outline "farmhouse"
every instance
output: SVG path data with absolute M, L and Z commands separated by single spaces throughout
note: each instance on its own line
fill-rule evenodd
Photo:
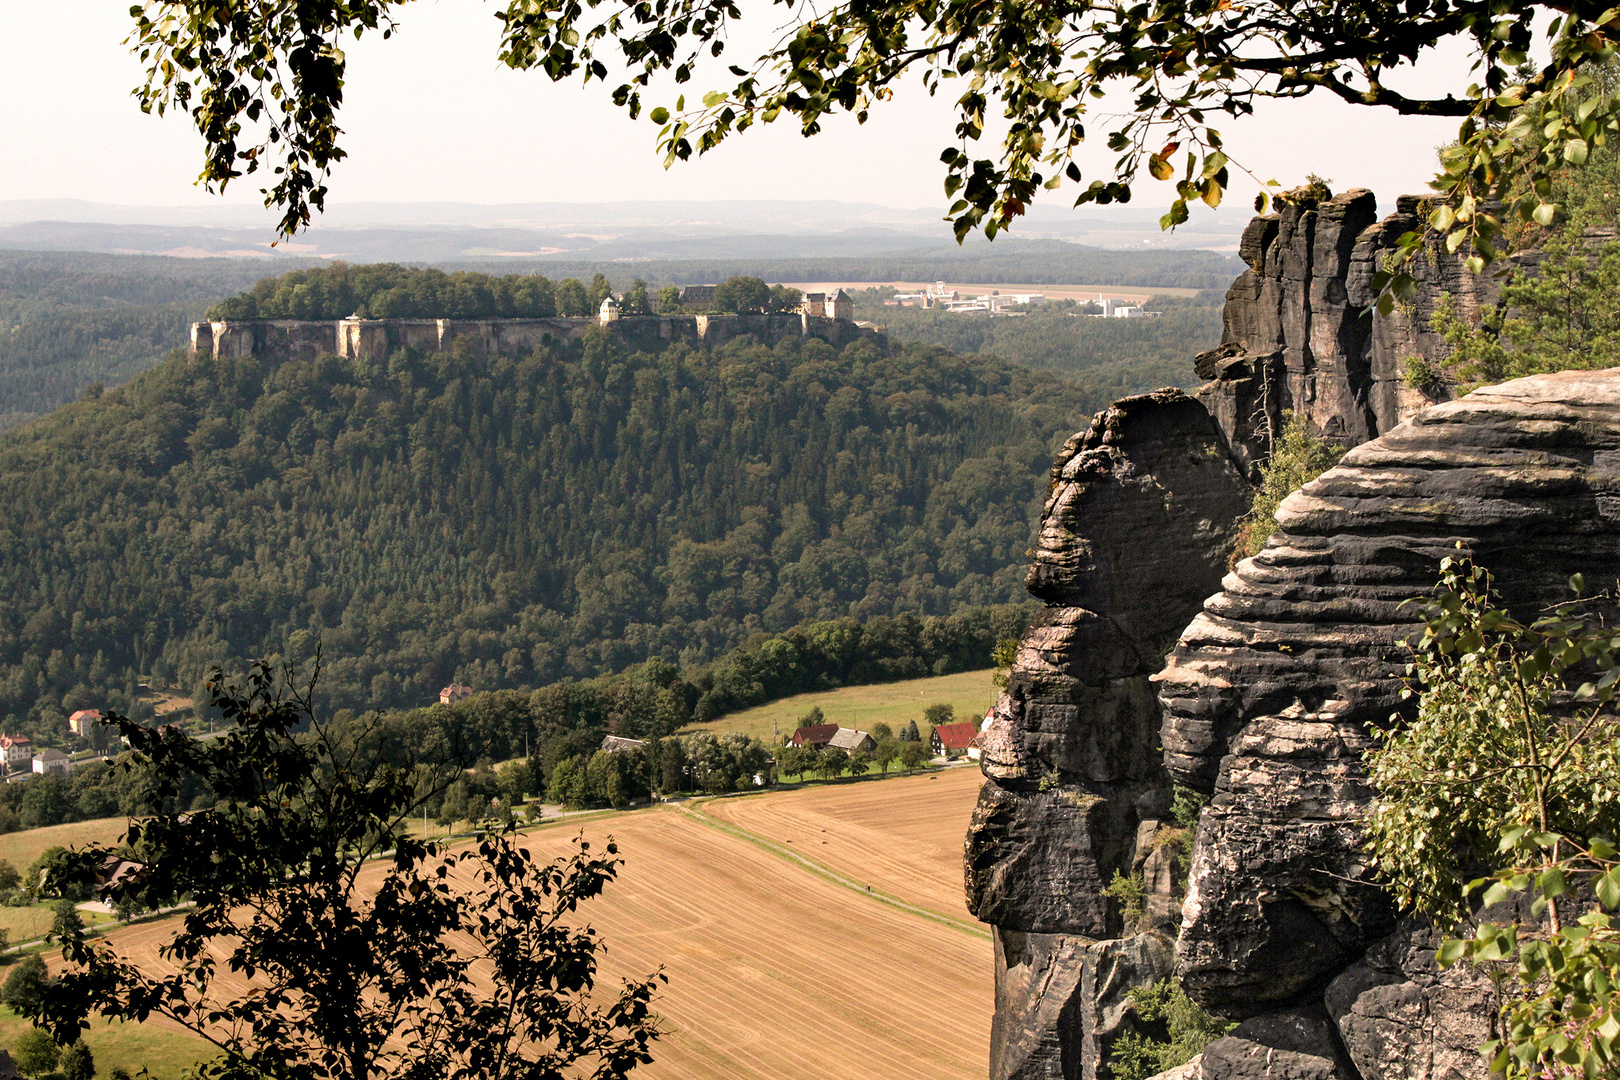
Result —
M 640 740 L 611 735 L 606 735 L 599 748 L 601 751 L 611 753 L 640 749 L 646 745 L 644 740 Z
M 797 747 L 808 747 L 812 749 L 819 750 L 826 746 L 841 729 L 835 724 L 823 724 L 797 728 L 789 740 L 790 745 Z
M 871 752 L 875 747 L 876 743 L 868 733 L 852 729 L 838 727 L 836 734 L 829 740 L 828 746 L 845 750 L 848 754 L 860 751 Z
M 441 689 L 439 697 L 439 704 L 452 705 L 469 697 L 473 694 L 473 689 L 469 686 L 453 683 Z
M 975 725 L 971 722 L 961 722 L 937 726 L 933 731 L 930 738 L 930 746 L 933 753 L 939 755 L 950 753 L 960 753 L 968 751 L 978 733 Z

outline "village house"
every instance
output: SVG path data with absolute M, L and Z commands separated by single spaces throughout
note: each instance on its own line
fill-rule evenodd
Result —
M 51 774 L 67 775 L 71 773 L 73 764 L 69 756 L 58 749 L 47 747 L 31 757 L 32 772 L 40 775 Z
M 103 715 L 100 709 L 82 709 L 72 713 L 68 719 L 69 728 L 74 735 L 84 738 L 89 738 L 96 723 Z
M 959 722 L 936 726 L 930 737 L 930 748 L 935 755 L 958 754 L 968 752 L 978 733 L 976 725 L 971 722 Z
M 870 752 L 875 749 L 876 742 L 868 733 L 848 728 L 839 727 L 836 733 L 829 741 L 827 746 L 842 749 L 851 754 L 861 751 Z
M 29 737 L 20 735 L 15 736 L 0 734 L 0 753 L 3 757 L 6 772 L 25 768 L 31 759 L 33 752 Z
M 789 745 L 796 747 L 808 747 L 815 750 L 819 750 L 826 746 L 841 729 L 835 724 L 823 724 L 797 728 L 789 740 Z
M 610 753 L 639 749 L 646 745 L 645 741 L 611 735 L 605 736 L 599 748 L 602 751 Z
M 469 697 L 473 694 L 473 689 L 469 686 L 453 683 L 441 689 L 439 697 L 439 704 L 452 705 Z

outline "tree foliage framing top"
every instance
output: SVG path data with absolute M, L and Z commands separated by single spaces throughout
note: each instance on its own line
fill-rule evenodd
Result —
M 1460 119 L 1459 141 L 1445 152 L 1431 224 L 1455 251 L 1470 242 L 1476 269 L 1492 260 L 1503 229 L 1498 203 L 1519 220 L 1553 221 L 1550 174 L 1567 163 L 1578 165 L 1620 125 L 1620 107 L 1588 70 L 1613 55 L 1620 35 L 1620 8 L 1585 2 L 1512 3 L 1507 0 L 1369 0 L 1287 3 L 1276 0 L 1062 0 L 1037 4 L 1006 0 L 846 0 L 815 8 L 794 0 L 771 0 L 786 9 L 779 39 L 759 55 L 719 69 L 729 86 L 648 110 L 667 164 L 707 151 L 752 126 L 790 116 L 808 137 L 832 114 L 853 113 L 860 122 L 913 70 L 932 96 L 957 86 L 955 144 L 943 151 L 949 212 L 959 238 L 978 228 L 991 237 L 1021 214 L 1043 186 L 1080 185 L 1075 205 L 1129 201 L 1141 170 L 1176 187 L 1164 226 L 1186 221 L 1192 200 L 1219 205 L 1232 169 L 1213 118 L 1247 116 L 1258 101 L 1326 92 L 1354 105 Z M 391 36 L 399 0 L 150 0 L 130 10 L 137 23 L 129 41 L 148 70 L 136 94 L 144 111 L 186 110 L 207 144 L 201 181 L 212 190 L 267 166 L 276 180 L 262 191 L 290 236 L 323 207 L 328 170 L 344 156 L 337 121 L 346 71 L 341 39 L 370 30 Z M 510 67 L 612 84 L 612 100 L 638 118 L 657 78 L 668 77 L 678 88 L 722 61 L 731 27 L 744 15 L 736 0 L 507 0 L 500 59 Z M 1474 55 L 1473 84 L 1438 97 L 1412 97 L 1386 85 L 1385 75 L 1457 40 Z M 1086 182 L 1072 157 L 1089 133 L 1118 154 L 1111 176 Z M 1111 85 L 1133 90 L 1132 110 L 1114 118 L 1088 111 Z M 997 110 L 1008 125 L 1000 149 L 983 158 L 969 154 Z M 1547 62 L 1530 61 L 1538 45 Z

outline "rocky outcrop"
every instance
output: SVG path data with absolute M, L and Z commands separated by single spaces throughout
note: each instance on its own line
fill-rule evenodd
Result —
M 1205 385 L 1193 401 L 1169 391 L 1117 403 L 1059 453 L 1027 584 L 1049 607 L 1021 641 L 1007 693 L 980 738 L 987 784 L 967 838 L 969 906 L 997 927 L 997 1016 L 991 1077 L 1107 1077 L 1111 1041 L 1135 1026 L 1133 1009 L 1112 1012 L 1097 991 L 1101 948 L 1178 926 L 1176 977 L 1197 1002 L 1240 1025 L 1182 1071 L 1189 1080 L 1268 1076 L 1354 1080 L 1484 1076 L 1476 1051 L 1495 1014 L 1487 983 L 1467 970 L 1435 967 L 1433 931 L 1403 922 L 1372 878 L 1361 840 L 1371 796 L 1362 756 L 1411 703 L 1400 696 L 1418 613 L 1402 604 L 1431 590 L 1442 558 L 1463 550 L 1494 571 L 1505 600 L 1527 612 L 1561 596 L 1570 573 L 1620 578 L 1620 370 L 1531 377 L 1446 402 L 1447 389 L 1408 375 L 1444 368 L 1450 349 L 1430 324 L 1442 302 L 1465 321 L 1497 302 L 1499 281 L 1469 276 L 1460 258 L 1433 247 L 1408 262 L 1416 293 L 1379 315 L 1375 279 L 1402 235 L 1422 225 L 1424 200 L 1406 198 L 1382 221 L 1368 192 L 1291 199 L 1247 229 L 1241 251 L 1248 268 L 1228 293 L 1222 344 L 1197 360 Z M 1248 498 L 1243 484 L 1291 409 L 1321 436 L 1352 448 L 1341 464 L 1284 501 L 1267 548 L 1220 579 L 1230 524 Z M 1158 846 L 1172 780 L 1208 793 L 1183 899 L 1173 854 Z M 1108 951 L 1108 985 L 1144 985 L 1163 973 L 1150 952 Z M 1140 874 L 1146 910 L 1132 928 L 1101 892 L 1116 872 Z
M 1106 1047 L 1134 1022 L 1124 997 L 1131 987 L 1151 983 L 1171 971 L 1170 939 L 1151 929 L 1155 920 L 1174 925 L 1168 853 L 1148 850 L 1169 804 L 1158 742 L 1159 709 L 1150 678 L 1183 626 L 1220 580 L 1235 521 L 1250 501 L 1248 486 L 1224 453 L 1218 431 L 1202 405 L 1173 389 L 1121 401 L 1068 441 L 1053 463 L 1052 482 L 1027 584 L 1049 607 L 1024 636 L 994 720 L 981 735 L 986 783 L 969 829 L 965 861 L 969 909 L 997 928 L 997 1016 L 993 1042 L 993 1078 L 1107 1077 Z M 1128 928 L 1102 892 L 1115 873 L 1135 869 L 1158 885 L 1140 925 Z
M 1379 315 L 1375 278 L 1402 235 L 1421 226 L 1425 200 L 1414 196 L 1399 198 L 1395 213 L 1378 221 L 1373 194 L 1359 188 L 1325 200 L 1295 192 L 1276 213 L 1254 218 L 1244 233 L 1239 253 L 1248 267 L 1228 291 L 1221 345 L 1198 358 L 1197 373 L 1209 382 L 1198 394 L 1228 435 L 1235 459 L 1249 468 L 1266 455 L 1270 433 L 1280 429 L 1284 410 L 1300 413 L 1320 436 L 1351 447 L 1381 435 L 1446 393 L 1442 384 L 1408 385 L 1410 360 L 1438 369 L 1450 351 L 1430 322 L 1445 296 L 1460 319 L 1477 318 L 1482 306 L 1494 303 L 1499 290 L 1495 278 L 1477 278 L 1467 271 L 1462 258 L 1433 243 L 1406 264 L 1418 286 L 1412 298 Z
M 1324 1003 L 1340 1034 L 1347 1054 L 1364 1080 L 1446 1080 L 1483 1074 L 1478 1047 L 1492 1036 L 1497 1005 L 1496 992 L 1488 977 L 1466 963 L 1441 970 L 1434 961 L 1440 935 L 1431 927 L 1408 921 L 1386 938 L 1374 944 L 1361 959 L 1334 978 L 1324 994 Z
M 1174 969 L 1173 937 L 1158 931 L 1119 940 L 1094 941 L 1079 935 L 1040 935 L 998 928 L 995 935 L 996 1009 L 992 1027 L 990 1074 L 994 1077 L 1044 1077 L 1086 1080 L 1110 1076 L 1105 1065 L 1109 1046 L 1122 1034 L 1135 1029 L 1135 1015 L 1128 999 L 1130 990 L 1170 976 Z
M 1346 455 L 1341 464 L 1286 499 L 1277 515 L 1279 529 L 1261 553 L 1239 564 L 1183 634 L 1159 678 L 1166 766 L 1176 780 L 1212 793 L 1198 830 L 1178 950 L 1178 972 L 1189 994 L 1213 1011 L 1234 1018 L 1327 1004 L 1364 1075 L 1377 1075 L 1382 1045 L 1433 1063 L 1464 1051 L 1477 1028 L 1478 987 L 1453 987 L 1427 967 L 1420 939 L 1396 936 L 1392 909 L 1372 881 L 1359 843 L 1370 798 L 1361 761 L 1372 731 L 1408 706 L 1398 696 L 1416 613 L 1400 604 L 1431 589 L 1441 557 L 1462 550 L 1493 571 L 1508 603 L 1531 609 L 1563 595 L 1567 577 L 1578 570 L 1602 580 L 1620 574 L 1620 370 L 1534 376 L 1485 389 L 1427 411 Z

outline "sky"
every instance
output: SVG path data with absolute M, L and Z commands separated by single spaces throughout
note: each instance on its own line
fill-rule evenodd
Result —
M 939 151 L 950 144 L 952 119 L 948 104 L 908 85 L 861 126 L 841 117 L 808 141 L 784 124 L 758 128 L 700 160 L 664 169 L 654 147 L 656 127 L 613 108 L 602 85 L 552 84 L 540 74 L 511 72 L 498 64 L 498 5 L 477 0 L 421 0 L 402 9 L 400 34 L 388 43 L 373 35 L 347 47 L 349 74 L 342 116 L 349 156 L 332 178 L 330 202 L 604 202 L 630 200 L 820 199 L 945 209 Z M 0 0 L 0 102 L 1 200 L 71 198 L 118 204 L 227 206 L 257 203 L 256 185 L 238 182 L 222 200 L 193 185 L 200 163 L 200 143 L 185 118 L 144 116 L 128 93 L 141 77 L 140 65 L 121 43 L 130 29 L 129 0 Z M 1221 125 L 1229 154 L 1260 177 L 1297 185 L 1311 172 L 1331 179 L 1335 190 L 1369 186 L 1388 210 L 1397 194 L 1423 191 L 1433 171 L 1433 149 L 1455 134 L 1455 120 L 1400 117 L 1389 111 L 1355 108 L 1318 95 L 1301 103 L 1266 103 L 1257 116 Z M 1405 86 L 1457 85 L 1465 64 L 1450 56 L 1411 76 Z M 1173 197 L 1170 185 L 1143 180 L 1134 206 L 1162 207 Z M 1255 188 L 1238 178 L 1222 213 L 1247 217 Z M 1099 145 L 1080 161 L 1090 174 L 1114 157 Z M 1048 205 L 1068 205 L 1061 192 L 1046 193 Z

